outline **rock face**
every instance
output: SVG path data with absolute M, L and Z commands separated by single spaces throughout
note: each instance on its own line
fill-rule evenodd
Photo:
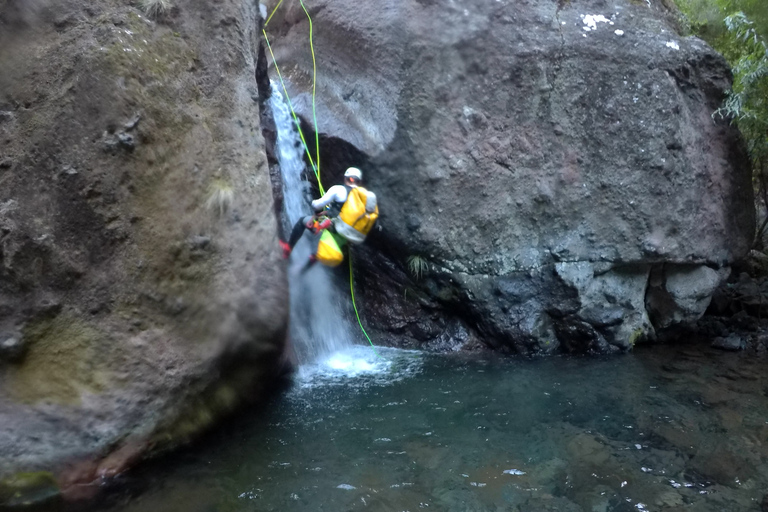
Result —
M 111 0 L 103 2 L 12 0 L 0 2 L 0 426 L 0 507 L 17 471 L 51 471 L 53 476 L 38 478 L 71 493 L 81 484 L 114 474 L 145 454 L 185 441 L 246 398 L 257 398 L 278 370 L 287 326 L 287 281 L 277 248 L 269 178 L 260 126 L 255 72 L 260 18 L 257 5 L 248 0 L 187 1 L 152 19 L 134 3 Z
M 351 0 L 317 0 L 312 7 L 318 74 L 317 90 L 319 129 L 324 138 L 325 183 L 336 181 L 345 164 L 365 168 L 368 185 L 380 197 L 382 229 L 358 259 L 357 279 L 368 322 L 383 343 L 405 333 L 427 345 L 458 331 L 458 344 L 486 343 L 524 353 L 625 350 L 660 330 L 700 315 L 731 262 L 747 252 L 754 225 L 749 166 L 737 131 L 712 116 L 731 80 L 725 61 L 698 38 L 682 38 L 668 20 L 669 12 L 659 1 L 642 2 L 473 0 L 460 5 L 421 0 L 385 0 L 361 7 Z M 269 25 L 277 58 L 299 114 L 311 121 L 311 59 L 306 16 L 296 1 L 284 3 Z M 424 270 L 420 278 L 406 275 L 409 264 Z

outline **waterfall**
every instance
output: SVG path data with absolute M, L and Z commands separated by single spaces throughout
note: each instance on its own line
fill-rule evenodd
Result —
M 324 357 L 352 346 L 351 326 L 344 313 L 344 307 L 349 295 L 341 293 L 327 268 L 318 263 L 308 270 L 302 271 L 316 245 L 317 238 L 306 232 L 294 249 L 290 259 L 289 276 L 291 303 L 290 340 L 299 365 L 315 362 Z M 287 235 L 298 220 L 311 214 L 309 184 L 304 178 L 306 168 L 303 156 L 304 150 L 294 121 L 287 103 L 275 83 L 271 82 L 271 91 L 270 105 L 276 126 L 278 159 L 283 180 L 284 208 L 282 221 Z

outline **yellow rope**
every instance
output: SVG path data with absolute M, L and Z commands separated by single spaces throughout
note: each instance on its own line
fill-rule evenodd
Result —
M 317 163 L 316 176 L 319 184 L 320 182 L 320 177 L 319 173 L 320 169 L 319 134 L 317 127 L 318 127 L 316 113 L 316 103 L 315 99 L 316 97 L 315 93 L 316 89 L 316 61 L 313 42 L 313 25 L 312 20 L 304 4 L 303 0 L 299 0 L 302 7 L 309 21 L 309 34 L 310 46 L 313 64 L 313 76 L 312 99 L 313 120 L 315 128 L 316 156 Z
M 273 16 L 282 3 L 283 1 L 284 0 L 280 0 L 264 24 L 264 29 L 268 25 Z
M 318 181 L 318 185 L 321 195 L 326 194 L 319 179 L 319 171 L 316 167 L 308 148 L 304 135 L 301 129 L 300 122 L 296 114 L 291 101 L 289 95 L 273 53 L 272 48 L 269 42 L 266 32 L 263 29 L 263 32 L 267 46 L 272 57 L 277 74 L 284 91 L 286 100 L 288 104 L 293 117 L 305 151 L 316 175 Z
M 277 10 L 284 0 L 280 0 L 266 21 L 262 30 L 264 36 L 278 76 L 284 91 L 286 99 L 297 127 L 302 142 L 316 178 L 321 196 L 326 194 L 321 182 L 320 168 L 319 133 L 316 112 L 316 60 L 313 42 L 313 25 L 311 17 L 304 4 L 303 0 L 299 0 L 302 7 L 309 21 L 310 35 L 310 44 L 313 66 L 312 108 L 316 147 L 316 163 L 312 158 L 298 119 L 287 91 L 287 89 L 281 74 L 265 29 Z
M 350 282 L 350 289 L 352 302 L 355 314 L 359 325 L 363 333 L 374 351 L 375 355 L 380 358 L 381 357 L 376 350 L 370 338 L 364 328 L 362 324 L 356 304 L 355 300 L 353 282 L 353 273 L 352 254 L 351 247 L 347 246 L 347 251 L 349 260 Z

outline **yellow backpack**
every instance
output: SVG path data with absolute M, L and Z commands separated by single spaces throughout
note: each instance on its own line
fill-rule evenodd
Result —
M 349 190 L 347 199 L 334 223 L 336 231 L 349 241 L 353 243 L 362 243 L 375 224 L 379 214 L 376 195 L 362 187 L 354 187 Z
M 343 253 L 341 247 L 344 241 L 342 240 L 342 244 L 339 244 L 335 236 L 329 230 L 324 230 L 319 241 L 316 253 L 317 260 L 324 265 L 331 267 L 338 266 L 343 260 Z

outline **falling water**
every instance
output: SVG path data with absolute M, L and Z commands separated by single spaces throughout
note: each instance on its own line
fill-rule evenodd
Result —
M 306 232 L 296 246 L 291 256 L 289 271 L 291 310 L 290 337 L 299 365 L 313 362 L 352 346 L 351 326 L 344 313 L 344 305 L 349 297 L 341 294 L 327 269 L 318 263 L 304 272 L 305 265 L 316 244 L 317 239 Z M 304 179 L 305 167 L 302 144 L 289 108 L 276 84 L 272 82 L 272 92 L 270 103 L 276 127 L 278 158 L 283 178 L 284 208 L 284 225 L 288 234 L 295 222 L 312 213 L 309 203 L 309 183 Z

